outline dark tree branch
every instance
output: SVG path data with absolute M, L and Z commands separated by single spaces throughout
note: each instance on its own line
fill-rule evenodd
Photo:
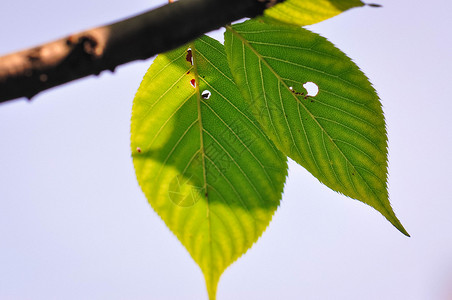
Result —
M 122 21 L 82 32 L 36 47 L 0 57 L 0 103 L 22 97 L 30 99 L 41 91 L 93 74 L 97 75 L 104 70 L 113 70 L 119 65 L 136 60 L 146 59 L 155 55 L 178 47 L 208 32 L 245 17 L 254 17 L 262 14 L 264 9 L 284 0 L 180 0 Z

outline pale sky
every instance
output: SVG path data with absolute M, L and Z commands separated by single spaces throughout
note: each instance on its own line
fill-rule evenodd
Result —
M 333 192 L 321 184 L 301 167 L 291 162 L 282 202 L 269 227 L 260 240 L 224 273 L 219 285 L 217 299 L 315 299 L 452 300 L 452 294 L 452 144 L 452 100 L 450 94 L 452 59 L 452 4 L 445 0 L 421 1 L 375 1 L 384 7 L 355 9 L 309 28 L 326 37 L 355 61 L 370 79 L 382 99 L 389 136 L 389 191 L 393 208 L 412 238 L 405 237 L 372 208 Z M 207 299 L 202 273 L 184 248 L 149 206 L 136 181 L 129 149 L 130 118 L 133 96 L 152 59 L 122 66 L 113 74 L 106 72 L 42 93 L 30 103 L 22 100 L 0 105 L 0 299 L 123 299 L 194 300 Z M 0 55 L 58 38 L 73 32 L 108 23 L 165 3 L 165 1 L 96 1 L 17 0 L 0 2 Z

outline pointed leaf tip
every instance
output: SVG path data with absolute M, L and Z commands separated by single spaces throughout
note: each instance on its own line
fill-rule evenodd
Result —
M 185 247 L 204 273 L 209 299 L 214 300 L 219 277 L 227 267 L 250 248 L 266 228 L 279 204 L 287 172 L 286 158 L 264 133 L 251 113 L 234 83 L 227 62 L 224 46 L 209 37 L 204 36 L 188 46 L 171 51 L 157 57 L 144 78 L 134 100 L 131 129 L 131 146 L 137 179 L 150 204 Z
M 403 234 L 408 237 L 412 237 L 410 235 L 398 219 L 398 218 L 394 216 L 396 221 L 395 223 L 393 220 L 388 219 L 388 221 L 392 224 Z
M 267 24 L 250 20 L 244 23 L 228 26 L 225 35 L 225 46 L 234 79 L 263 129 L 281 151 L 304 167 L 323 183 L 332 189 L 347 196 L 361 201 L 376 209 L 404 234 L 409 235 L 395 215 L 390 205 L 387 187 L 387 136 L 382 108 L 378 96 L 367 78 L 349 58 L 326 39 L 305 29 L 288 26 Z M 318 89 L 314 94 L 310 92 L 307 83 L 314 83 Z

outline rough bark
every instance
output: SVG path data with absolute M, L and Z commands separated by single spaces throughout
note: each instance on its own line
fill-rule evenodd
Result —
M 180 0 L 122 21 L 70 35 L 64 38 L 42 45 L 0 57 L 0 103 L 10 100 L 23 97 L 30 99 L 40 92 L 59 85 L 90 75 L 96 75 L 105 70 L 113 71 L 119 65 L 136 60 L 142 60 L 185 44 L 207 32 L 214 30 L 234 21 L 247 17 L 251 18 L 262 14 L 264 9 L 284 0 Z

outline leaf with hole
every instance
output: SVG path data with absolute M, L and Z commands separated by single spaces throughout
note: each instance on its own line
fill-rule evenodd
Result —
M 138 181 L 150 204 L 185 247 L 203 271 L 210 299 L 215 299 L 217 283 L 224 269 L 249 249 L 266 228 L 279 204 L 287 172 L 286 158 L 273 144 L 254 119 L 232 79 L 223 45 L 209 37 L 202 37 L 190 45 L 158 56 L 145 76 L 135 97 L 132 111 L 131 142 L 133 160 Z
M 364 4 L 359 0 L 287 0 L 278 4 L 271 8 L 264 11 L 263 20 L 270 23 L 278 23 L 291 24 L 299 26 L 311 25 L 333 17 L 351 8 L 363 6 Z
M 403 233 L 408 235 L 391 208 L 388 197 L 387 184 L 387 137 L 384 118 L 379 98 L 367 78 L 349 58 L 323 37 L 301 28 L 278 25 L 270 25 L 254 21 L 247 22 L 227 27 L 225 35 L 225 45 L 231 70 L 244 98 L 252 107 L 257 120 L 279 149 L 304 167 L 323 183 L 332 189 L 352 198 L 357 199 L 375 208 Z M 314 87 L 319 91 L 308 91 Z

